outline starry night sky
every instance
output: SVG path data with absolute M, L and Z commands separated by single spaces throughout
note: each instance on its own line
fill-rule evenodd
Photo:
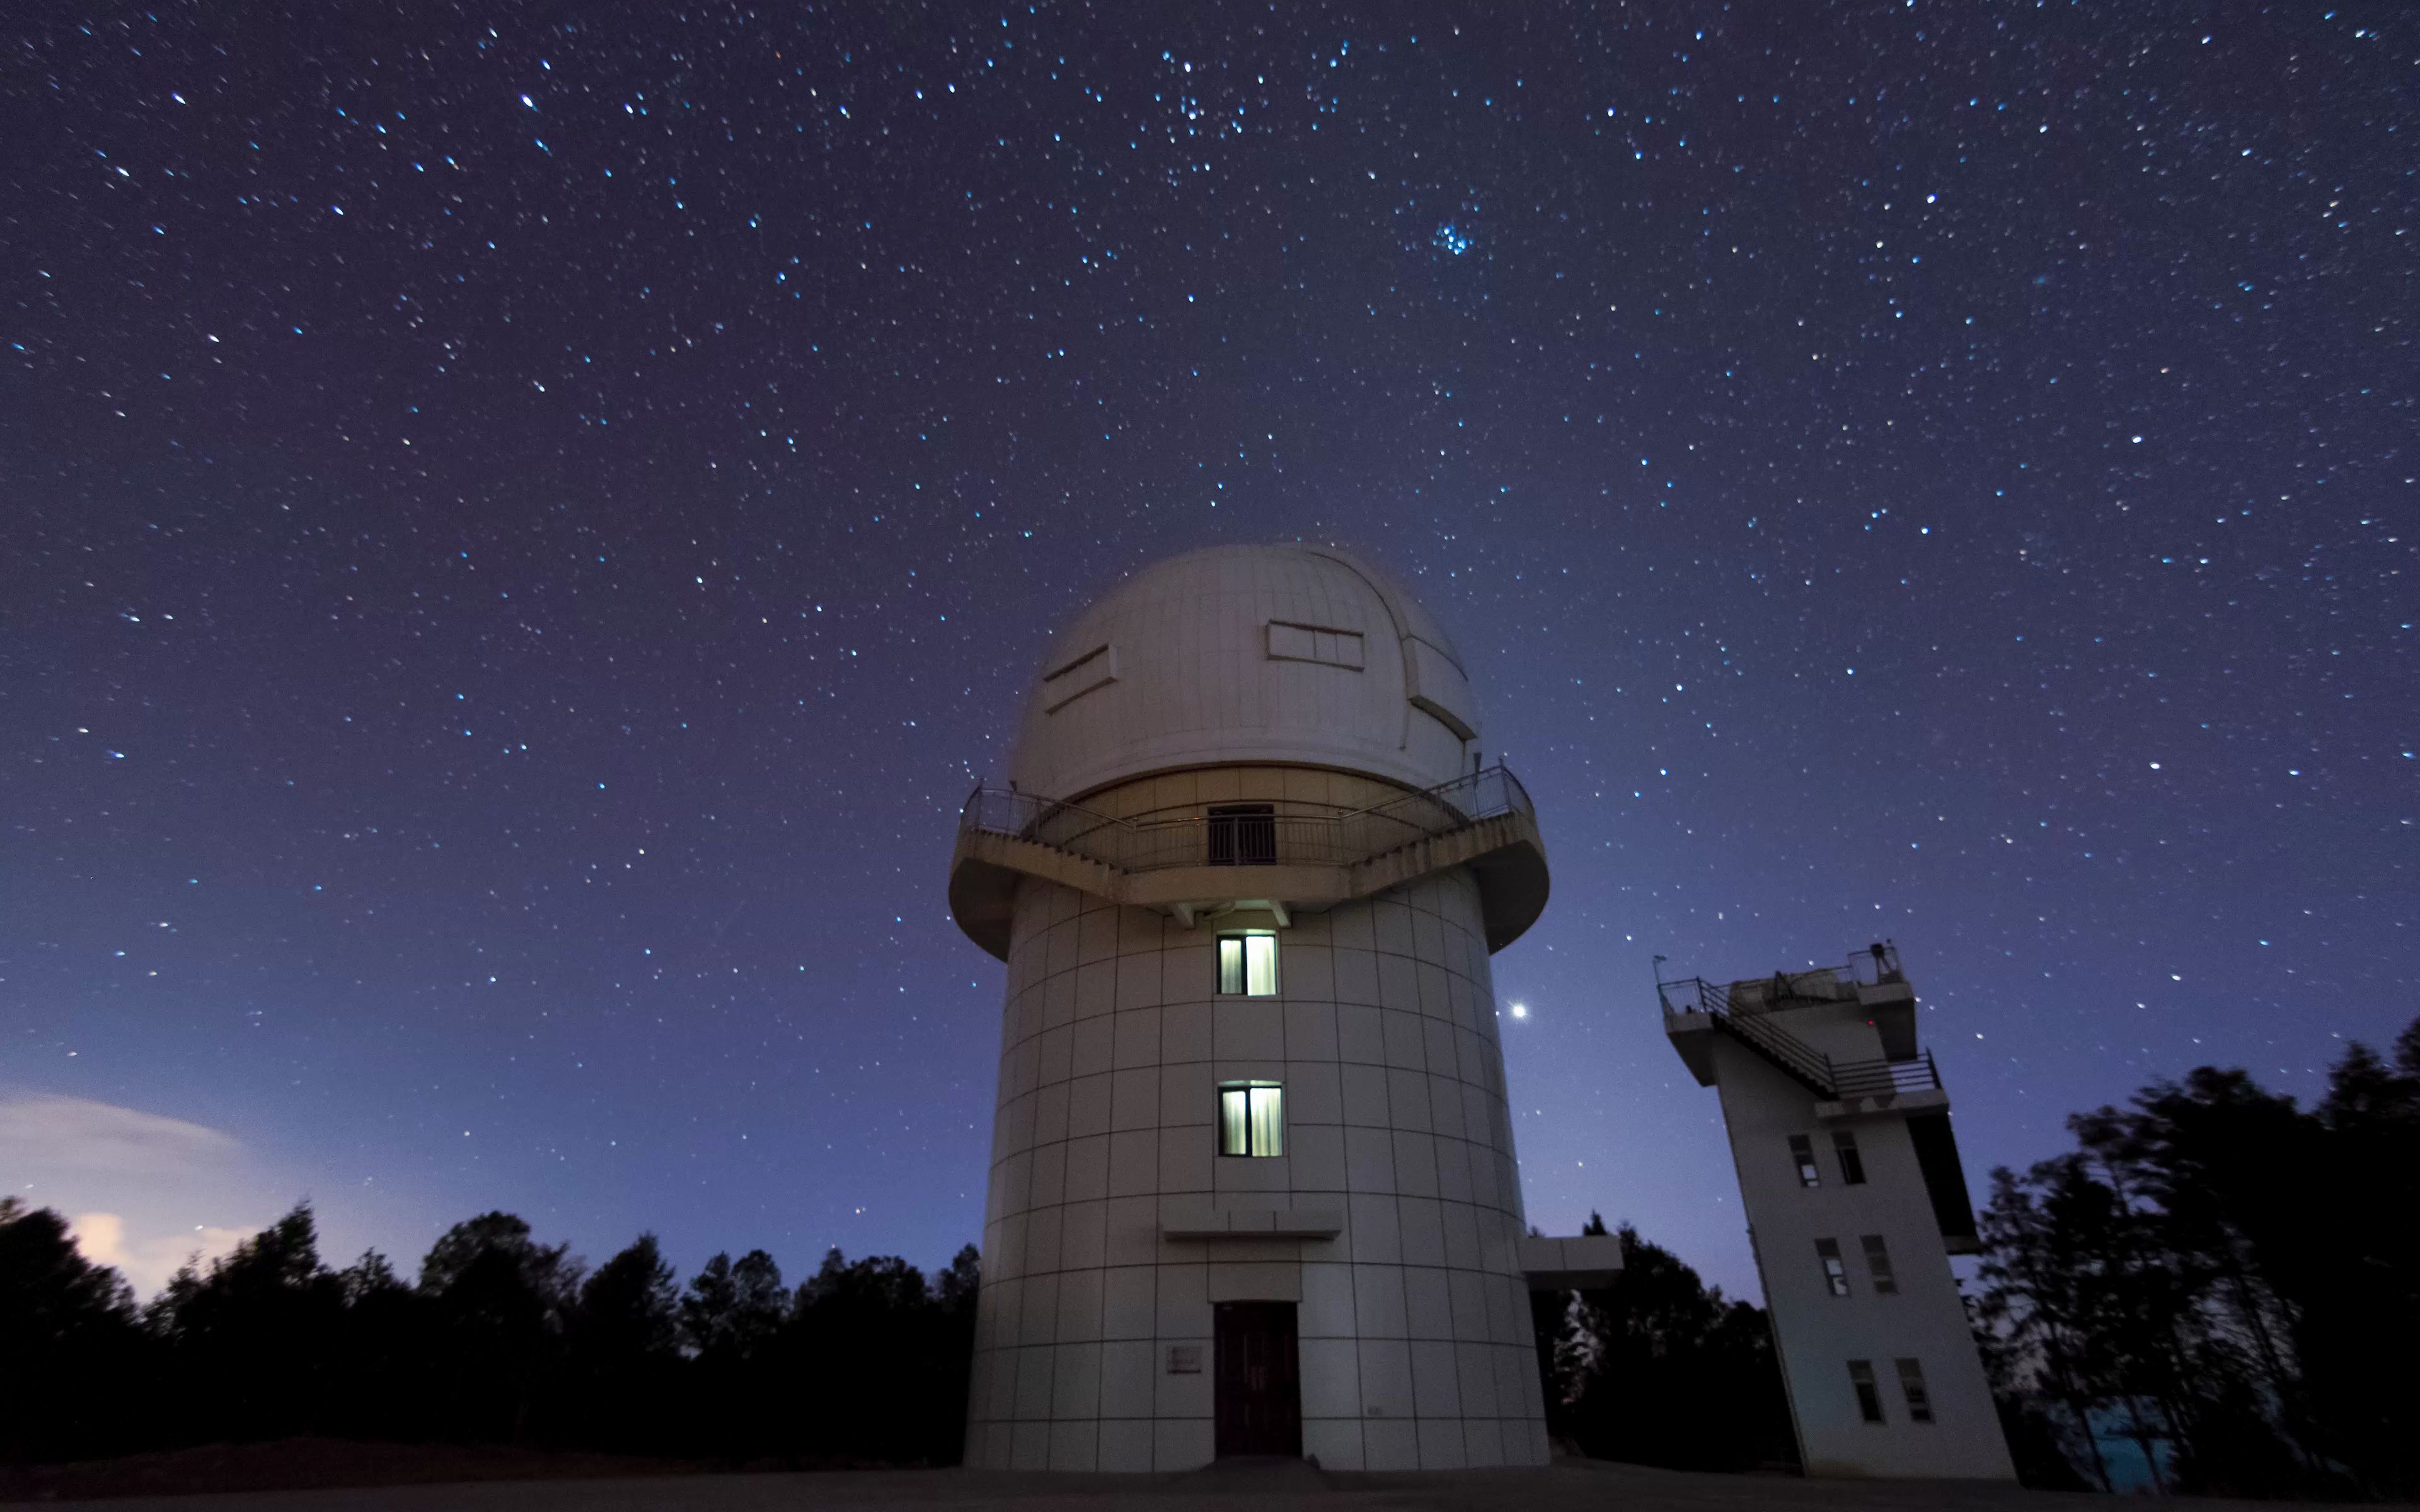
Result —
M 447 1223 L 502 1206 L 596 1259 L 653 1227 L 680 1265 L 761 1243 L 797 1275 L 830 1243 L 936 1264 L 980 1231 L 1003 972 L 954 929 L 943 889 L 958 804 L 1005 750 L 1047 631 L 1137 565 L 1210 542 L 1334 540 L 1390 565 L 1460 639 L 1498 753 L 1533 791 L 1556 876 L 1546 917 L 1496 963 L 1530 1221 L 1631 1218 L 1730 1288 L 1755 1290 L 1716 1105 L 1663 1042 L 1651 972 L 1751 977 L 1898 939 L 1954 1100 L 1970 1174 L 2054 1151 L 2064 1114 L 2212 1060 L 2307 1096 L 2350 1038 L 2387 1039 L 2420 1009 L 2414 731 L 2420 26 L 2406 6 L 1631 3 L 1447 14 L 1408 8 L 200 7 L 19 11 L 0 75 L 0 1188 L 62 1208 L 140 1282 L 310 1196 L 334 1258 L 376 1243 L 409 1267 Z

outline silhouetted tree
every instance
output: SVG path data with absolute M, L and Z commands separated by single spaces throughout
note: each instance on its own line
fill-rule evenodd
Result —
M 306 1202 L 211 1264 L 187 1264 L 139 1317 L 122 1279 L 78 1256 L 63 1218 L 0 1198 L 0 1455 L 23 1459 L 305 1433 L 391 1439 L 438 1437 L 762 1459 L 954 1463 L 960 1449 L 980 1277 L 978 1252 L 966 1246 L 932 1280 L 893 1256 L 850 1261 L 835 1249 L 804 1286 L 789 1292 L 770 1254 L 716 1255 L 682 1291 L 655 1235 L 645 1233 L 589 1274 L 563 1245 L 539 1243 L 523 1219 L 493 1211 L 454 1226 L 432 1245 L 411 1285 L 376 1251 L 335 1273 L 319 1262 L 313 1214 Z
M 2357 1044 L 2335 1069 L 2315 1119 L 2324 1135 L 2310 1165 L 2293 1178 L 2309 1200 L 2304 1211 L 2319 1215 L 2300 1237 L 2280 1233 L 2269 1246 L 2268 1270 L 2290 1311 L 2292 1341 L 2319 1451 L 2347 1466 L 2370 1494 L 2409 1498 L 2420 1494 L 2420 1377 L 2412 1366 L 2420 1356 L 2420 1273 L 2409 1237 L 2412 1214 L 2420 1211 L 2420 1019 L 2398 1036 L 2391 1063 Z
M 1764 1312 L 1706 1287 L 1691 1268 L 1624 1224 L 1619 1231 L 1624 1267 L 1611 1287 L 1583 1291 L 1560 1351 L 1572 1434 L 1590 1456 L 1683 1469 L 1746 1469 L 1761 1462 L 1794 1462 L 1796 1455 L 1783 1384 Z M 1588 1233 L 1605 1233 L 1602 1218 L 1592 1214 Z
M 687 1442 L 699 1451 L 736 1460 L 793 1448 L 797 1430 L 784 1425 L 786 1403 L 774 1355 L 792 1301 L 774 1258 L 763 1250 L 751 1250 L 735 1264 L 726 1252 L 715 1255 L 692 1279 L 679 1304 L 679 1325 L 684 1345 L 693 1355 L 694 1388 L 688 1402 Z
M 581 1267 L 567 1257 L 567 1246 L 536 1244 L 525 1221 L 497 1211 L 457 1225 L 439 1240 L 423 1262 L 419 1289 L 429 1301 L 437 1351 L 432 1382 L 451 1408 L 442 1418 L 442 1429 L 462 1437 L 520 1439 L 527 1433 L 539 1387 L 560 1371 L 563 1335 L 577 1294 Z
M 2063 1415 L 2042 1419 L 2087 1458 L 2094 1479 L 2106 1490 L 2113 1482 L 2095 1430 L 2094 1414 L 2106 1391 L 2091 1350 L 2092 1309 L 2080 1226 L 2071 1220 L 2090 1177 L 2081 1157 L 2072 1155 L 2036 1165 L 2022 1180 L 2005 1167 L 1993 1171 L 1993 1196 L 1978 1224 L 1986 1249 L 1979 1274 L 1985 1288 L 1977 1307 L 1985 1334 L 1984 1360 L 2007 1416 L 2028 1410 L 2016 1404 L 2030 1398 L 2045 1400 Z M 2033 1485 L 2040 1471 L 2025 1477 Z
M 567 1324 L 566 1352 L 571 1371 L 570 1390 L 566 1394 L 575 1415 L 556 1434 L 627 1446 L 662 1447 L 674 1430 L 664 1412 L 674 1396 L 679 1332 L 675 1272 L 663 1259 L 655 1235 L 644 1233 L 587 1277 Z
M 677 1290 L 673 1268 L 663 1260 L 656 1235 L 643 1232 L 635 1242 L 588 1276 L 580 1292 L 572 1337 L 581 1353 L 596 1361 L 659 1360 L 673 1353 L 678 1340 Z
M 980 1253 L 973 1244 L 964 1245 L 935 1279 L 933 1335 L 928 1344 L 931 1358 L 930 1410 L 943 1415 L 932 1424 L 920 1458 L 936 1464 L 954 1464 L 960 1458 L 971 1381 L 971 1367 L 981 1281 Z
M 190 1262 L 179 1269 L 144 1314 L 150 1333 L 169 1349 L 175 1395 L 186 1403 L 184 1435 L 199 1439 L 279 1437 L 315 1431 L 322 1426 L 344 1303 L 340 1283 L 318 1260 L 314 1215 L 307 1202 L 299 1202 L 287 1213 L 202 1269 Z
M 776 1335 L 788 1310 L 790 1299 L 774 1258 L 762 1249 L 751 1251 L 735 1264 L 726 1252 L 716 1254 L 691 1281 L 679 1304 L 679 1327 L 683 1342 L 696 1355 L 706 1358 L 751 1358 Z
M 334 1278 L 343 1307 L 335 1353 L 338 1365 L 325 1417 L 331 1431 L 356 1438 L 421 1439 L 446 1431 L 451 1421 L 441 1408 L 435 1384 L 431 1300 L 402 1280 L 383 1255 L 369 1250 Z
M 828 1252 L 818 1273 L 799 1288 L 781 1350 L 797 1390 L 806 1453 L 897 1462 L 948 1463 L 958 1457 L 966 1407 L 964 1353 L 971 1348 L 970 1313 L 954 1316 L 942 1308 L 919 1271 L 896 1257 L 874 1257 L 850 1263 L 836 1247 Z M 963 1299 L 968 1279 L 963 1270 L 952 1291 Z
M 974 1245 L 969 1243 L 959 1250 L 949 1264 L 935 1276 L 935 1301 L 944 1313 L 955 1316 L 964 1315 L 970 1320 L 979 1295 L 981 1280 L 980 1253 Z
M 0 1196 L 0 1457 L 18 1461 L 99 1453 L 140 1443 L 141 1419 L 127 1409 L 145 1405 L 139 1384 L 154 1363 L 138 1330 L 132 1290 L 114 1269 L 91 1264 L 77 1251 L 65 1218 L 51 1209 L 30 1210 L 15 1196 Z
M 2393 1064 L 2358 1044 L 2332 1070 L 2327 1096 L 2307 1113 L 2241 1072 L 2205 1068 L 2144 1088 L 2124 1110 L 2108 1106 L 2069 1120 L 2080 1149 L 2018 1174 L 1998 1170 L 1981 1227 L 1987 1244 L 1978 1320 L 2004 1416 L 2053 1424 L 2052 1438 L 2106 1486 L 2112 1478 L 2101 1443 L 2108 1436 L 2136 1440 L 2155 1479 L 2177 1489 L 2252 1495 L 2407 1494 L 2420 1488 L 2420 1457 L 2409 1426 L 2420 1418 L 2420 1392 L 2405 1364 L 2420 1347 L 2420 1280 L 2406 1238 L 2420 1177 L 2420 1023 L 2399 1037 Z

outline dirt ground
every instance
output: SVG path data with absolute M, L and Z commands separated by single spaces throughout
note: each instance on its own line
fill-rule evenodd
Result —
M 282 1512 L 731 1512 L 1016 1509 L 1020 1512 L 1094 1511 L 1145 1501 L 1157 1512 L 1211 1512 L 1249 1501 L 1253 1512 L 1713 1512 L 1734 1508 L 1746 1512 L 2080 1512 L 2087 1498 L 1974 1483 L 1807 1481 L 1789 1477 L 1703 1474 L 1570 1459 L 1544 1470 L 1371 1474 L 1325 1473 L 1302 1462 L 1232 1464 L 1183 1474 L 1093 1475 L 895 1470 L 716 1473 L 680 1463 L 505 1449 L 302 1443 L 220 1446 L 42 1471 L 0 1482 L 0 1502 L 70 1500 L 132 1512 L 256 1507 Z M 2193 1501 L 2193 1512 L 2281 1512 L 2286 1504 Z
M 296 1490 L 546 1479 L 634 1479 L 660 1474 L 696 1473 L 706 1468 L 683 1462 L 590 1453 L 562 1453 L 501 1445 L 413 1444 L 303 1438 L 267 1443 L 213 1444 L 101 1459 L 18 1469 L 0 1463 L 0 1503 L 178 1496 L 180 1505 L 194 1505 L 187 1493 Z

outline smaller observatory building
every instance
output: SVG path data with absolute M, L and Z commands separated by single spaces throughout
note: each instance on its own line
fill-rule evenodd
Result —
M 1811 1476 L 2015 1479 L 2011 1460 L 1948 1257 L 1978 1252 L 1980 1241 L 1950 1123 L 1949 1103 L 1931 1056 L 1917 1044 L 1917 1001 L 1894 946 L 1878 942 L 1837 966 L 1723 983 L 1699 979 L 1657 983 L 1668 1041 L 1700 1085 L 1717 1087 L 1805 1471 Z
M 1159 563 L 1127 579 L 1059 634 L 1031 687 L 1007 786 L 977 790 L 964 810 L 950 877 L 950 904 L 964 933 L 1008 965 L 966 1460 L 974 1467 L 1094 1471 L 1184 1470 L 1228 1456 L 1308 1455 L 1332 1470 L 1542 1465 L 1549 1458 L 1528 1289 L 1605 1282 L 1619 1262 L 1616 1240 L 1527 1238 L 1489 960 L 1537 919 L 1549 892 L 1545 852 L 1528 797 L 1510 772 L 1485 763 L 1473 688 L 1454 644 L 1425 608 L 1371 565 L 1326 547 L 1210 548 Z

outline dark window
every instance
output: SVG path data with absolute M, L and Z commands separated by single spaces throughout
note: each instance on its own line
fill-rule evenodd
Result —
M 1885 1422 L 1882 1401 L 1870 1362 L 1863 1360 L 1850 1360 L 1847 1365 L 1863 1422 L 1869 1424 L 1882 1424 Z
M 1821 1183 L 1820 1171 L 1815 1162 L 1810 1138 L 1806 1135 L 1788 1135 L 1790 1149 L 1802 1186 L 1809 1188 L 1819 1187 Z
M 1835 1130 L 1832 1136 L 1844 1184 L 1849 1185 L 1864 1184 L 1867 1179 L 1854 1133 L 1848 1130 Z
M 1894 1272 L 1884 1236 L 1870 1234 L 1863 1236 L 1861 1241 L 1875 1293 L 1879 1295 L 1895 1294 L 1897 1290 Z
M 1278 1156 L 1284 1153 L 1282 1094 L 1280 1085 L 1268 1083 L 1237 1083 L 1219 1086 L 1219 1153 L 1231 1156 Z
M 1278 859 L 1273 805 L 1221 805 L 1207 810 L 1206 834 L 1208 865 L 1271 865 Z
M 1277 994 L 1277 938 L 1272 933 L 1221 934 L 1217 941 L 1217 993 L 1227 995 L 1267 996 Z
M 1827 1238 L 1815 1240 L 1815 1245 L 1829 1294 L 1835 1297 L 1848 1297 L 1850 1293 L 1844 1261 L 1837 1241 Z
M 1900 1358 L 1895 1362 L 1912 1424 L 1931 1424 L 1933 1420 L 1933 1415 L 1918 1360 L 1911 1358 Z

